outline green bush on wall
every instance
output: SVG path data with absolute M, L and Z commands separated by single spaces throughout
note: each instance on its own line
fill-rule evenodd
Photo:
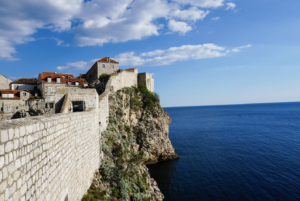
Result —
M 99 81 L 101 82 L 105 81 L 109 81 L 108 80 L 110 76 L 111 75 L 109 75 L 105 73 L 106 74 L 101 74 L 99 77 Z
M 139 81 L 137 90 L 134 90 L 140 92 L 142 96 L 142 102 L 144 103 L 144 107 L 148 107 L 149 109 L 153 109 L 155 106 L 159 104 L 159 99 L 160 99 L 158 94 L 154 92 L 149 91 L 144 83 L 140 82 Z

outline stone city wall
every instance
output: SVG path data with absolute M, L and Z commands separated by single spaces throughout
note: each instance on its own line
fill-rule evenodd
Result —
M 58 113 L 61 111 L 62 103 L 63 105 L 64 98 L 66 94 L 69 94 L 69 98 L 70 102 L 75 101 L 84 101 L 85 103 L 85 109 L 87 110 L 91 108 L 98 108 L 98 95 L 96 90 L 92 88 L 69 87 L 61 87 L 63 88 L 59 88 L 54 95 L 55 107 L 55 112 Z
M 108 91 L 115 92 L 125 87 L 129 87 L 133 86 L 137 87 L 138 74 L 133 72 L 123 71 L 122 71 L 119 73 L 111 75 L 108 82 L 107 83 L 105 91 Z
M 101 132 L 106 130 L 108 124 L 109 118 L 109 104 L 108 99 L 109 95 L 109 91 L 105 91 L 104 93 L 99 96 L 99 120 L 100 130 Z
M 9 84 L 13 81 L 12 80 L 0 74 L 0 89 L 10 89 L 10 88 Z
M 22 200 L 21 201 L 33 200 L 48 201 L 79 201 L 90 186 L 93 174 L 100 166 L 101 159 L 100 138 L 99 126 L 97 109 L 91 109 L 88 111 L 64 114 L 57 114 L 50 117 L 32 117 L 24 119 L 19 119 L 0 122 L 0 201 Z

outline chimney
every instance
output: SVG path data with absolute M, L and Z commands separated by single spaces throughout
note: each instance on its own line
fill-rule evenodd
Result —
M 106 57 L 107 62 L 110 62 L 110 57 Z
M 53 73 L 56 74 L 56 72 Z

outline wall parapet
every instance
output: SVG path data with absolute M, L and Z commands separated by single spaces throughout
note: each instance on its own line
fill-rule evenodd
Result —
M 100 167 L 101 153 L 100 140 L 101 136 L 99 130 L 97 108 L 92 108 L 87 111 L 75 113 L 58 114 L 48 117 L 33 117 L 22 119 L 11 120 L 0 122 L 0 200 L 54 200 L 63 201 L 67 197 L 68 200 L 79 201 L 90 186 L 93 173 Z

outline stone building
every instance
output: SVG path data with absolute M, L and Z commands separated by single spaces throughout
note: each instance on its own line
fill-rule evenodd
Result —
M 111 57 L 105 57 L 95 62 L 94 64 L 89 70 L 86 74 L 86 80 L 90 83 L 94 82 L 98 79 L 100 75 L 105 73 L 107 74 L 111 74 L 119 70 L 119 63 L 116 61 L 112 59 L 109 58 Z
M 30 95 L 29 91 L 17 90 L 0 90 L 0 101 L 1 115 L 0 115 L 2 119 L 10 119 L 16 112 L 20 111 L 24 111 L 24 112 L 29 110 L 29 103 L 28 101 L 30 97 Z
M 19 79 L 14 81 L 10 83 L 10 89 L 13 90 L 26 90 L 33 91 L 37 85 L 37 79 L 33 78 L 21 78 Z
M 0 74 L 0 89 L 10 89 L 10 88 L 9 84 L 13 81 L 12 80 Z
M 139 73 L 138 76 L 138 81 L 144 83 L 149 91 L 154 92 L 154 78 L 152 78 L 152 74 L 148 73 Z
M 38 78 L 37 85 L 38 88 L 41 92 L 42 96 L 45 100 L 45 107 L 48 108 L 55 108 L 55 104 L 56 104 L 55 100 L 55 96 L 58 90 L 60 89 L 73 87 L 78 88 L 82 88 L 87 86 L 88 85 L 85 79 L 77 79 L 71 74 L 61 74 L 54 72 L 42 72 L 44 73 L 40 73 Z

